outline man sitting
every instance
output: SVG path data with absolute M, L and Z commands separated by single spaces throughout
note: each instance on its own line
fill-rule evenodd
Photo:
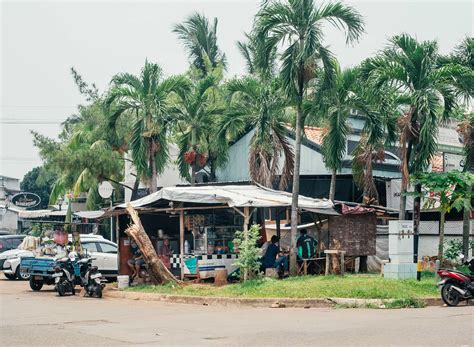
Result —
M 307 234 L 307 229 L 300 229 L 300 236 L 297 240 L 297 245 L 298 264 L 301 265 L 302 261 L 313 258 L 315 254 L 317 247 L 318 242 L 312 237 Z
M 132 258 L 127 261 L 127 263 L 132 273 L 131 277 L 132 279 L 137 276 L 140 276 L 140 270 L 141 266 L 145 263 L 141 252 L 138 246 L 133 239 L 132 241 L 131 239 L 130 243 Z
M 281 270 L 286 271 L 288 267 L 288 259 L 286 255 L 281 255 L 277 258 L 280 252 L 278 244 L 279 238 L 275 235 L 271 237 L 270 243 L 267 248 L 265 254 L 262 259 L 262 270 L 264 271 L 268 268 L 276 268 L 277 270 Z

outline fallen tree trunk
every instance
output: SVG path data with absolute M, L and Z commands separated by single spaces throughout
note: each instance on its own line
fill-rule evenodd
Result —
M 171 272 L 167 269 L 159 258 L 151 242 L 142 225 L 138 214 L 130 204 L 127 204 L 127 210 L 133 220 L 133 224 L 128 227 L 125 233 L 135 241 L 143 255 L 144 260 L 148 267 L 148 271 L 151 279 L 154 284 L 165 284 L 170 282 L 177 283 L 183 283 L 177 280 Z

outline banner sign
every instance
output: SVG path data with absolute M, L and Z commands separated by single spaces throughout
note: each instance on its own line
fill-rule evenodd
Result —
M 28 209 L 33 208 L 39 205 L 41 201 L 41 199 L 37 194 L 25 192 L 20 193 L 16 194 L 10 199 L 10 203 L 18 207 Z

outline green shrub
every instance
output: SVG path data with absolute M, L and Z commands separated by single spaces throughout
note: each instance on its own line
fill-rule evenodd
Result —
M 261 264 L 259 258 L 259 253 L 260 249 L 257 245 L 257 241 L 261 238 L 260 233 L 260 226 L 256 224 L 253 224 L 247 233 L 247 238 L 243 231 L 236 231 L 235 236 L 234 243 L 236 243 L 238 247 L 239 252 L 239 256 L 235 263 L 236 266 L 240 267 L 240 271 L 243 275 L 243 273 L 247 273 L 250 277 L 254 277 L 258 272 L 260 268 Z

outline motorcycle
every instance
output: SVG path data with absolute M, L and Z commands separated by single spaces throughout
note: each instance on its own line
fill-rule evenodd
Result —
M 102 274 L 98 271 L 98 267 L 91 264 L 94 259 L 92 258 L 83 258 L 77 262 L 79 266 L 80 271 L 81 283 L 85 290 L 85 295 L 92 297 L 95 295 L 98 299 L 102 297 L 102 290 L 104 286 L 102 282 Z
M 462 263 L 469 266 L 468 267 L 471 273 L 470 275 L 464 273 L 453 269 L 440 269 L 437 273 L 441 279 L 438 283 L 438 287 L 441 288 L 441 296 L 444 302 L 449 306 L 457 306 L 462 301 L 468 301 L 474 297 L 474 258 L 467 262 Z
M 72 295 L 75 295 L 75 282 L 74 267 L 73 263 L 74 259 L 73 256 L 69 256 L 56 260 L 56 265 L 52 276 L 54 280 L 55 284 L 54 290 L 58 292 L 58 296 L 63 296 L 70 291 Z
M 57 265 L 54 271 L 53 277 L 55 280 L 55 290 L 58 292 L 59 296 L 63 296 L 70 291 L 75 296 L 75 285 L 81 285 L 85 290 L 85 295 L 93 297 L 94 295 L 98 298 L 102 298 L 102 290 L 104 286 L 102 282 L 102 274 L 98 270 L 97 266 L 92 266 L 91 262 L 95 259 L 88 257 L 82 258 L 77 260 L 77 254 L 71 252 L 68 257 L 62 258 L 57 260 Z

